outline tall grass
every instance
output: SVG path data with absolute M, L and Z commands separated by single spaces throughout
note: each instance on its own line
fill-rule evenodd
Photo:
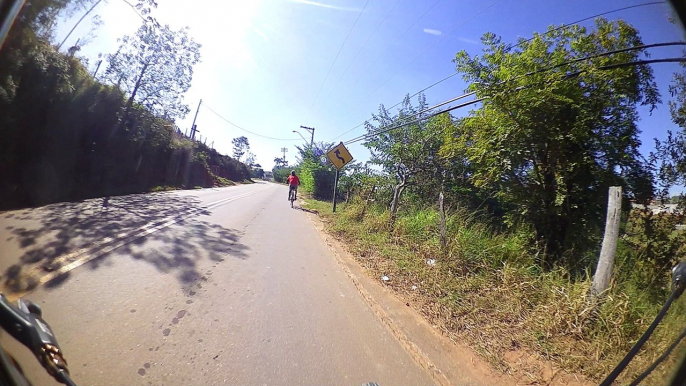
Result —
M 652 321 L 668 294 L 669 277 L 663 273 L 654 285 L 661 287 L 662 291 L 648 291 L 638 275 L 624 274 L 617 276 L 603 302 L 597 305 L 589 304 L 587 296 L 591 283 L 590 273 L 573 277 L 564 267 L 545 272 L 537 263 L 538 251 L 532 248 L 532 231 L 523 226 L 505 232 L 493 230 L 485 220 L 465 211 L 452 212 L 446 219 L 448 239 L 447 247 L 441 250 L 438 232 L 438 212 L 433 209 L 412 209 L 400 214 L 393 229 L 388 228 L 389 212 L 381 206 L 370 206 L 363 211 L 361 202 L 342 206 L 335 216 L 327 210 L 321 211 L 330 231 L 346 242 L 351 251 L 373 275 L 388 275 L 391 280 L 386 283 L 408 298 L 434 324 L 452 338 L 466 341 L 496 367 L 507 372 L 525 372 L 536 381 L 544 381 L 534 369 L 523 369 L 507 360 L 508 353 L 523 353 L 530 357 L 553 362 L 556 367 L 570 373 L 581 374 L 594 381 L 601 380 L 621 359 Z M 630 381 L 661 354 L 686 324 L 686 303 L 682 299 L 677 302 L 636 359 L 619 380 L 624 383 Z M 682 343 L 668 363 L 657 369 L 643 384 L 659 385 L 673 372 L 677 357 L 686 351 L 686 346 Z M 633 270 L 642 269 L 627 254 L 636 253 L 624 245 L 619 252 L 617 272 L 628 271 L 621 266 L 631 260 Z M 434 259 L 436 264 L 427 264 L 428 259 Z

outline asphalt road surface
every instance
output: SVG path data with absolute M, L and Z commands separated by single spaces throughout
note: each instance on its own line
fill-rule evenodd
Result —
M 359 385 L 373 380 L 383 386 L 435 384 L 429 375 L 412 360 L 383 324 L 377 319 L 330 253 L 304 211 L 290 208 L 285 187 L 264 183 L 225 188 L 110 198 L 105 207 L 103 199 L 61 204 L 0 214 L 0 226 L 4 236 L 0 242 L 0 271 L 5 291 L 39 286 L 27 296 L 42 306 L 45 319 L 52 325 L 65 352 L 75 383 L 82 385 Z M 5 335 L 2 344 L 18 359 L 35 385 L 55 385 L 28 351 Z M 41 285 L 39 278 L 72 261 L 88 260 L 93 259 Z

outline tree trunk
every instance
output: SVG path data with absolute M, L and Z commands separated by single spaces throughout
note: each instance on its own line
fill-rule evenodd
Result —
M 149 65 L 149 63 L 146 63 L 143 67 L 139 76 L 137 80 L 131 95 L 127 102 L 124 118 L 125 121 L 128 120 L 129 115 L 134 101 L 134 99 L 141 84 L 143 77 L 146 72 Z
M 439 194 L 438 202 L 440 218 L 440 244 L 442 249 L 445 249 L 447 244 L 446 235 L 446 221 L 444 203 L 444 194 L 442 190 Z
M 365 202 L 362 210 L 360 216 L 360 221 L 363 220 L 364 217 L 368 206 L 374 195 L 376 187 L 376 185 L 373 185 L 371 189 Z
M 398 203 L 401 196 L 406 186 L 404 179 L 400 184 L 396 185 L 394 188 L 393 198 L 391 204 L 391 214 L 389 222 L 390 227 L 393 228 L 396 218 L 398 207 Z

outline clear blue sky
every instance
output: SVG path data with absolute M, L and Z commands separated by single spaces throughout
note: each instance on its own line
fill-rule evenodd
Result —
M 301 125 L 316 127 L 315 140 L 329 140 L 370 118 L 382 103 L 389 106 L 455 71 L 452 61 L 456 52 L 463 49 L 473 55 L 480 53 L 479 36 L 488 31 L 501 35 L 506 42 L 513 42 L 519 37 L 530 37 L 533 31 L 543 31 L 550 25 L 570 22 L 610 10 L 644 2 L 633 0 L 499 0 L 440 0 L 261 0 L 158 0 L 159 6 L 152 14 L 162 23 L 177 28 L 189 26 L 191 35 L 201 44 L 202 63 L 196 66 L 192 87 L 185 97 L 193 112 L 177 124 L 184 130 L 190 126 L 199 99 L 230 121 L 249 130 L 268 136 L 294 139 L 290 141 L 268 140 L 243 132 L 221 120 L 209 110 L 201 108 L 197 123 L 200 133 L 221 152 L 231 154 L 231 138 L 247 135 L 259 163 L 270 168 L 281 147 L 288 147 L 287 160 L 294 162 L 295 145 L 303 142 L 293 131 Z M 118 38 L 134 32 L 142 22 L 123 0 L 109 0 L 94 11 L 105 21 L 95 32 L 96 37 L 79 53 L 95 63 L 97 55 L 115 52 Z M 664 4 L 629 10 L 607 16 L 611 19 L 623 19 L 638 28 L 645 43 L 680 40 L 683 36 L 677 27 L 668 22 L 670 8 Z M 646 108 L 641 113 L 643 152 L 653 149 L 653 137 L 664 138 L 667 129 L 673 128 L 666 103 L 650 115 Z M 437 103 L 461 94 L 467 85 L 457 76 L 427 91 L 428 103 Z M 665 103 L 670 98 L 667 88 L 677 64 L 655 64 L 654 72 Z M 63 49 L 88 34 L 91 22 L 84 22 L 74 33 Z M 61 41 L 80 15 L 60 23 L 56 40 Z M 679 49 L 653 49 L 653 58 L 679 56 Z M 357 159 L 366 161 L 369 152 L 360 145 L 353 145 L 350 150 Z M 345 140 L 365 132 L 361 127 L 340 139 Z M 332 67 L 333 60 L 350 30 L 350 36 Z

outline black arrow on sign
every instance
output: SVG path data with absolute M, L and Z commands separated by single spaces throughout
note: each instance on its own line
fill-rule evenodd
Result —
M 340 153 L 340 149 L 336 149 L 334 152 L 336 157 L 337 158 L 344 164 L 346 162 L 344 158 L 342 157 Z

